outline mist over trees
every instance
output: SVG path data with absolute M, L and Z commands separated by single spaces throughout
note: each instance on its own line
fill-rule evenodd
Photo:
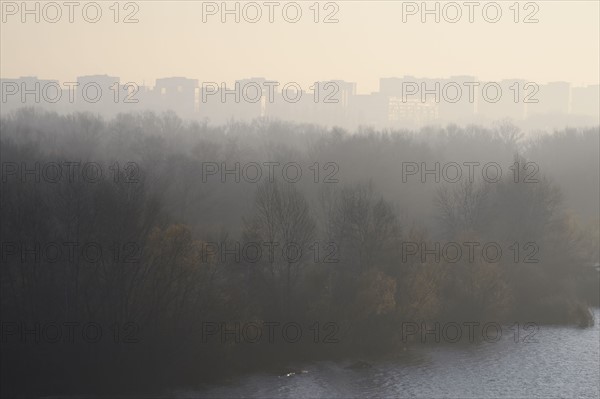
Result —
M 588 306 L 599 306 L 598 272 L 591 266 L 599 262 L 599 128 L 569 129 L 528 138 L 507 122 L 490 129 L 476 126 L 424 128 L 419 131 L 374 131 L 365 127 L 355 132 L 267 120 L 218 126 L 185 122 L 172 113 L 121 114 L 109 121 L 85 112 L 63 116 L 23 108 L 0 120 L 2 176 L 0 206 L 2 247 L 0 309 L 3 322 L 18 322 L 33 330 L 35 323 L 94 323 L 119 326 L 119 344 L 24 344 L 4 334 L 2 344 L 2 388 L 7 394 L 35 376 L 37 389 L 55 392 L 93 386 L 104 389 L 98 370 L 108 370 L 120 383 L 163 386 L 174 381 L 187 381 L 291 357 L 324 357 L 371 351 L 387 351 L 404 345 L 399 338 L 401 322 L 492 320 L 500 323 L 525 322 L 588 324 Z M 326 345 L 303 341 L 293 345 L 249 344 L 202 340 L 203 323 L 255 323 L 292 321 L 303 325 L 335 323 L 337 343 Z M 420 248 L 434 249 L 436 245 L 495 242 L 505 251 L 497 263 L 481 255 L 480 245 L 471 260 L 466 255 L 456 262 L 433 255 L 421 256 Z M 461 164 L 463 175 L 458 181 L 413 171 L 415 167 L 435 170 L 436 165 Z M 490 183 L 480 169 L 487 162 L 501 166 L 502 175 Z M 220 253 L 218 248 L 239 248 L 264 251 L 258 259 L 247 253 Z M 281 165 L 299 164 L 301 176 L 294 182 L 297 166 L 282 176 Z M 83 243 L 95 243 L 91 252 L 101 257 L 81 256 Z M 82 173 L 82 167 L 65 168 L 65 163 L 98 164 Z M 474 165 L 474 179 L 467 179 L 465 163 Z M 268 256 L 266 248 L 277 242 L 276 256 Z M 279 256 L 280 248 L 293 248 L 292 256 Z M 274 167 L 273 180 L 267 177 L 265 163 Z M 256 164 L 263 167 L 261 179 L 255 179 Z M 127 343 L 121 334 L 139 339 Z M 61 170 L 62 178 L 54 179 L 56 170 Z M 74 179 L 64 178 L 71 169 Z

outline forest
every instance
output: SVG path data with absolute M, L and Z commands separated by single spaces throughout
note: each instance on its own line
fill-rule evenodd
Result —
M 490 127 L 450 125 L 429 127 L 418 130 L 378 131 L 364 127 L 355 131 L 263 119 L 215 126 L 205 122 L 184 121 L 172 113 L 127 113 L 108 120 L 87 112 L 61 115 L 26 107 L 0 119 L 1 140 L 0 251 L 1 382 L 3 396 L 34 389 L 44 392 L 77 393 L 86 388 L 101 392 L 154 391 L 178 385 L 192 384 L 254 369 L 283 368 L 289 359 L 332 359 L 352 355 L 393 353 L 421 341 L 403 336 L 405 323 L 501 323 L 569 324 L 585 327 L 594 323 L 588 308 L 599 305 L 599 126 L 525 134 L 507 120 Z

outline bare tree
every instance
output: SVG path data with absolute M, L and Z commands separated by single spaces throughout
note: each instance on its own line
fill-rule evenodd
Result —
M 271 182 L 266 181 L 258 186 L 254 207 L 255 211 L 253 217 L 246 222 L 246 238 L 254 238 L 261 243 L 266 243 L 275 251 L 273 256 L 267 256 L 266 262 L 271 278 L 277 281 L 282 292 L 281 299 L 285 298 L 286 307 L 289 311 L 291 296 L 291 291 L 298 274 L 299 267 L 307 261 L 309 248 L 315 235 L 316 225 L 311 215 L 308 203 L 303 195 L 293 184 L 276 181 Z M 281 249 L 281 256 L 277 255 Z

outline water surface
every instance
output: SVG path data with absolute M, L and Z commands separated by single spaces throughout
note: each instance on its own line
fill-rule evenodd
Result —
M 595 326 L 584 329 L 561 326 L 541 326 L 533 338 L 538 342 L 515 343 L 513 331 L 504 328 L 502 338 L 496 343 L 488 342 L 453 344 L 418 345 L 389 359 L 381 360 L 367 359 L 373 367 L 361 369 L 349 369 L 345 367 L 360 359 L 351 359 L 339 362 L 317 362 L 291 365 L 307 372 L 286 377 L 264 373 L 256 373 L 221 385 L 208 385 L 199 390 L 192 391 L 184 390 L 173 393 L 178 397 L 183 398 L 364 398 L 374 397 L 413 398 L 518 398 L 522 397 L 555 398 L 600 398 L 600 348 L 599 309 L 594 309 Z

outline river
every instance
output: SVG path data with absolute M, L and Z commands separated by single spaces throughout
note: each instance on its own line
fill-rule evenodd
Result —
M 280 376 L 259 372 L 220 384 L 207 385 L 197 390 L 181 390 L 173 393 L 175 397 L 184 398 L 366 398 L 373 397 L 388 398 L 518 398 L 522 397 L 551 398 L 600 398 L 600 309 L 594 309 L 595 325 L 585 329 L 561 326 L 541 326 L 530 342 L 515 342 L 513 331 L 505 330 L 498 342 L 416 345 L 398 355 L 385 360 L 353 359 L 337 362 L 323 361 L 292 365 L 303 372 L 288 376 Z M 371 367 L 352 370 L 347 366 L 359 360 L 367 360 Z

